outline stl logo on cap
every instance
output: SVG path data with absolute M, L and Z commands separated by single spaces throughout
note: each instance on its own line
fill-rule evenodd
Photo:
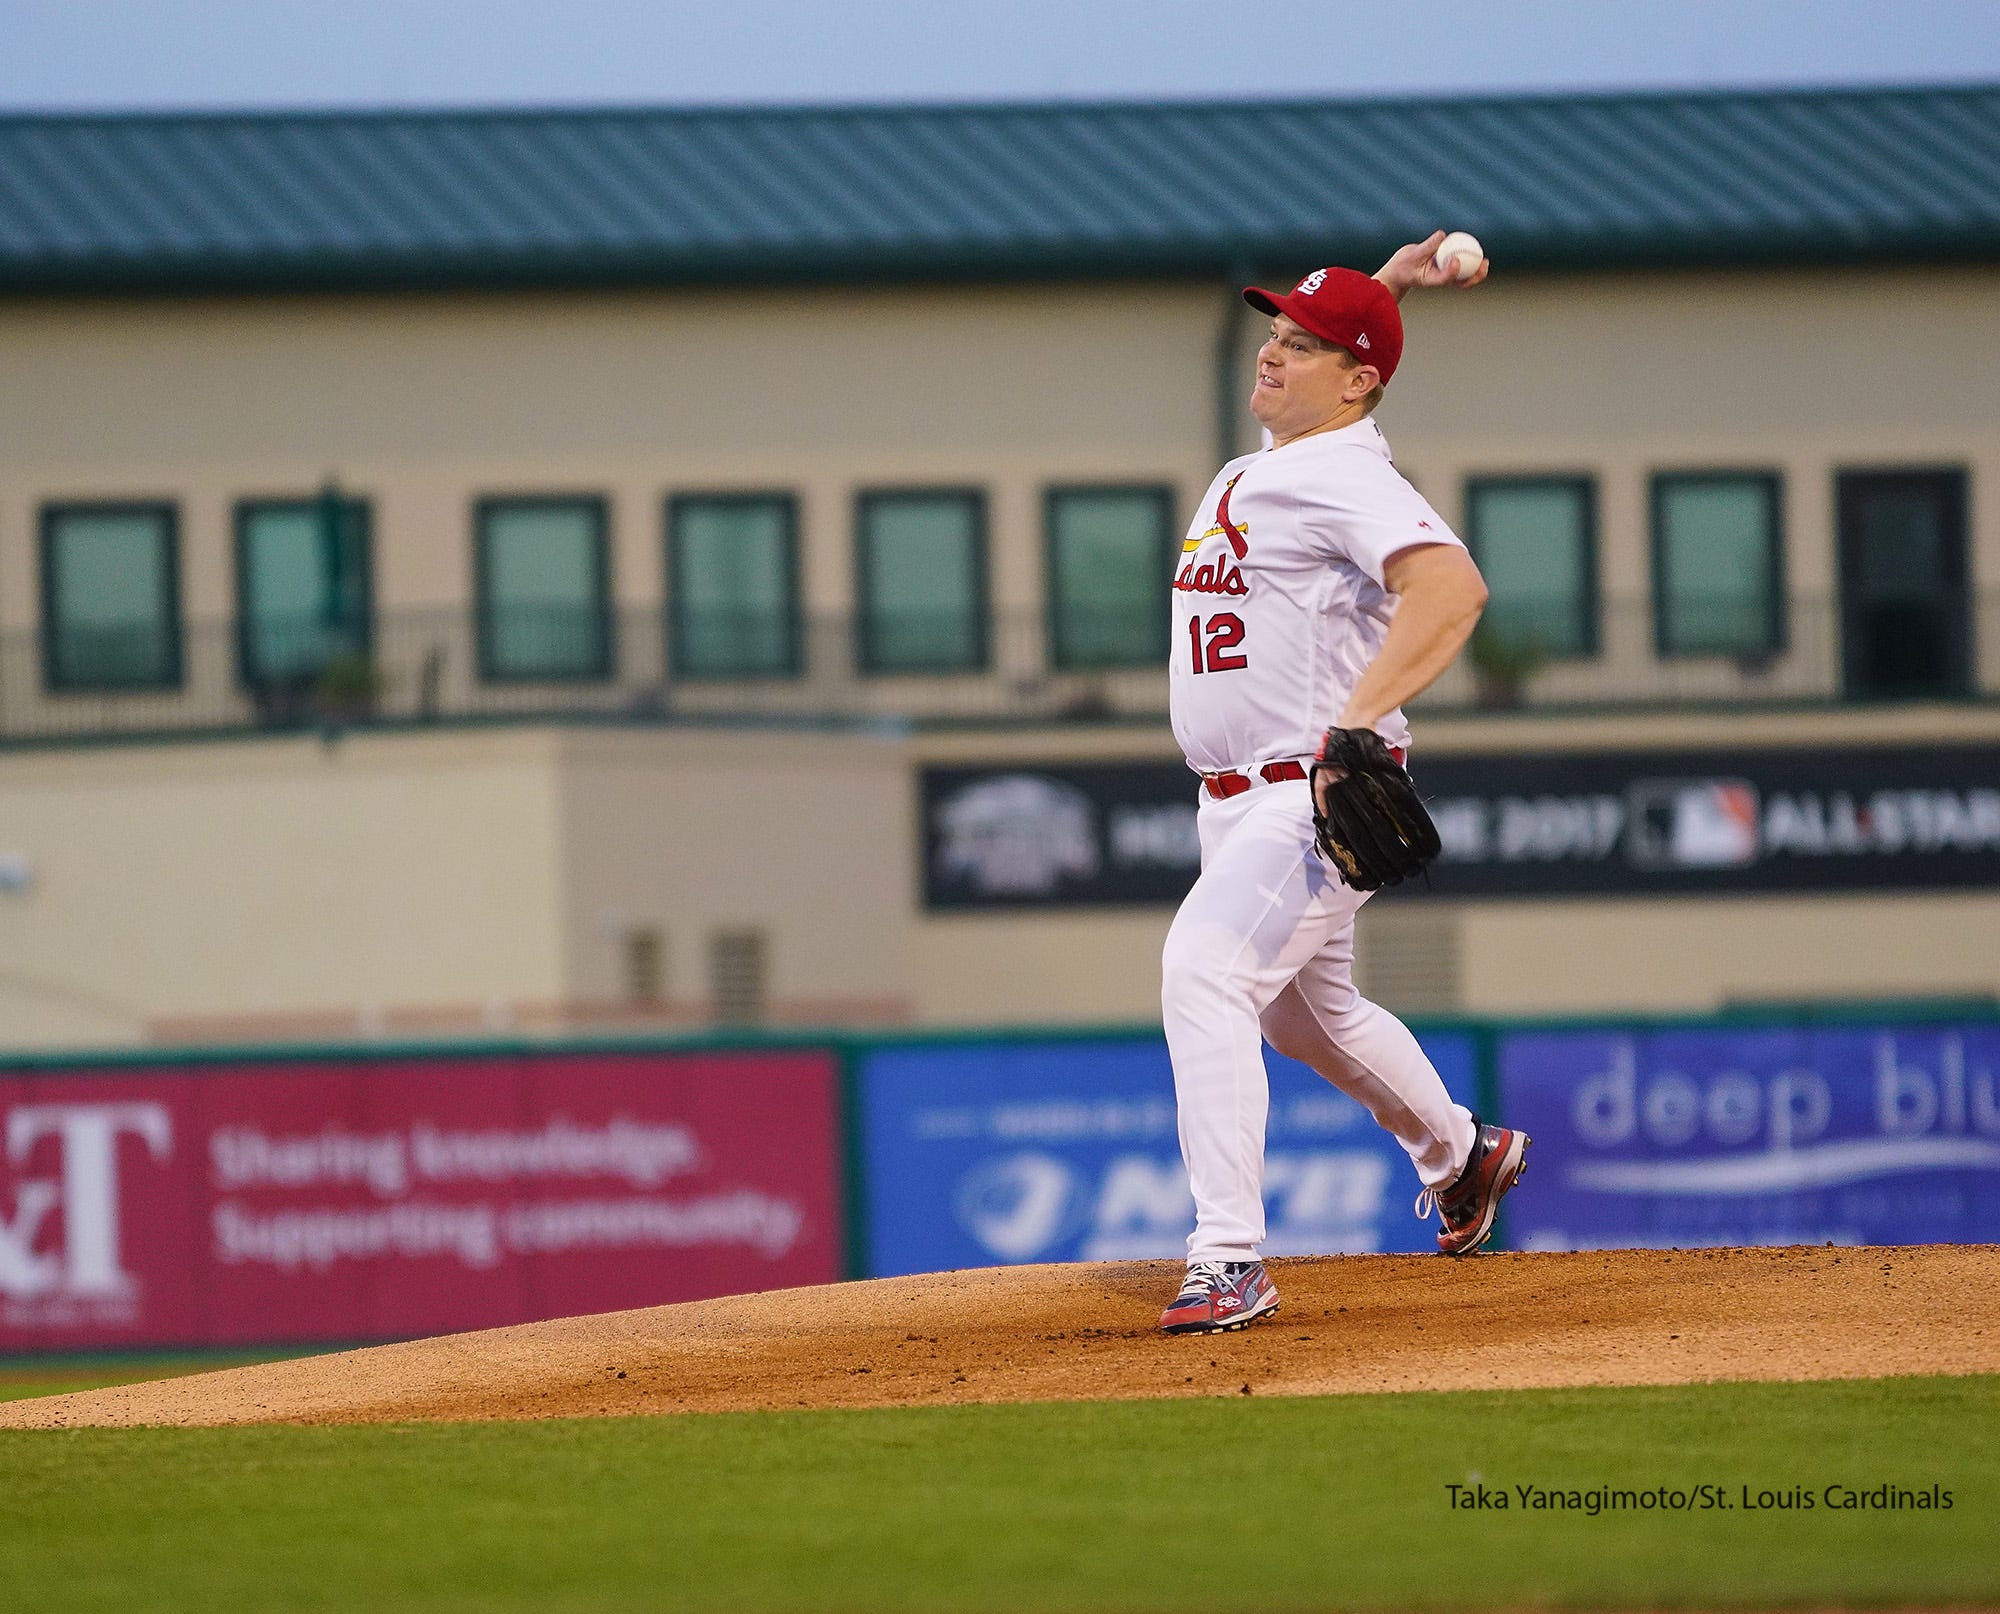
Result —
M 1306 276 L 1295 289 L 1296 294 L 1310 296 L 1317 292 L 1327 279 L 1327 270 L 1319 269 Z

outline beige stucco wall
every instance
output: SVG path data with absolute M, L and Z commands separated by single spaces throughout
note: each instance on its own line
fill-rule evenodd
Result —
M 2000 894 L 1981 892 L 1621 901 L 1458 904 L 1465 1013 L 1496 1015 L 1704 1011 L 1736 1005 L 1958 998 L 2000 999 Z
M 243 1027 L 365 1029 L 410 1004 L 458 1003 L 504 1022 L 506 1004 L 545 1000 L 562 992 L 556 735 L 528 731 L 458 734 L 437 741 L 351 738 L 330 746 L 311 738 L 7 754 L 0 758 L 0 848 L 29 860 L 29 889 L 0 895 L 0 1047 L 79 1041 L 131 1042 L 174 1033 L 176 1021 L 238 1022 Z
M 27 860 L 27 889 L 0 893 L 0 1047 L 269 1037 L 556 1031 L 584 1023 L 703 1023 L 709 1014 L 706 945 L 717 929 L 766 933 L 771 1013 L 782 1021 L 902 1023 L 918 1015 L 911 975 L 914 803 L 902 745 L 864 737 L 759 736 L 652 730 L 513 729 L 315 738 L 0 754 L 0 853 Z M 659 930 L 667 961 L 664 1003 L 624 1005 L 622 940 L 636 926 Z
M 1123 478 L 1183 482 L 1201 474 L 1213 432 L 1208 376 L 1217 300 L 1206 288 L 1092 286 L 1061 291 L 648 293 L 0 304 L 0 622 L 20 628 L 35 620 L 30 553 L 35 505 L 45 498 L 161 496 L 182 500 L 188 618 L 223 619 L 233 610 L 229 509 L 240 496 L 311 493 L 330 475 L 374 504 L 378 609 L 459 605 L 471 596 L 471 503 L 480 494 L 601 490 L 612 503 L 615 592 L 624 605 L 649 606 L 664 593 L 661 500 L 670 491 L 779 488 L 800 494 L 807 609 L 838 614 L 853 600 L 848 532 L 854 493 L 880 483 L 970 483 L 990 489 L 996 608 L 1033 608 L 1040 599 L 1040 487 L 1045 480 Z
M 634 927 L 657 929 L 664 949 L 663 993 L 672 1014 L 699 1021 L 708 1014 L 710 938 L 720 930 L 752 930 L 766 935 L 771 1013 L 782 1022 L 896 1024 L 916 1017 L 922 992 L 912 973 L 917 868 L 909 850 L 916 832 L 916 807 L 904 742 L 878 737 L 623 729 L 566 731 L 557 748 L 562 831 L 564 995 L 581 1007 L 617 1004 L 625 991 L 620 939 Z
M 1597 479 L 1603 658 L 1545 673 L 1550 692 L 1583 701 L 1652 679 L 1648 481 L 1655 471 L 1770 468 L 1782 472 L 1793 651 L 1766 675 L 1766 686 L 1822 695 L 1836 688 L 1834 482 L 1838 469 L 1963 466 L 1970 472 L 1970 580 L 1987 598 L 1978 635 L 1980 688 L 2000 692 L 2000 365 L 2000 268 L 1603 274 L 1509 278 L 1502 263 L 1491 282 L 1467 295 L 1431 294 L 1406 303 L 1409 348 L 1379 415 L 1404 469 L 1447 518 L 1463 526 L 1468 476 L 1589 473 Z M 1675 669 L 1687 694 L 1726 694 L 1742 686 L 1733 666 L 1695 662 Z M 1457 674 L 1438 693 L 1463 694 Z
M 1445 1012 L 1499 1017 L 1636 1013 L 1702 1013 L 1731 1006 L 1784 1003 L 2000 998 L 2000 894 L 1982 891 L 1891 895 L 1457 903 L 1418 897 L 1432 923 L 1443 925 L 1456 959 L 1457 996 L 1447 1004 L 1429 995 L 1388 1005 L 1406 1014 Z M 923 1020 L 960 1025 L 1157 1021 L 1159 1011 L 1159 957 L 1172 913 L 1164 908 L 1047 917 L 939 918 L 925 922 L 915 981 Z M 1358 938 L 1365 987 L 1377 915 L 1364 908 Z
M 1234 317 L 1246 376 L 1258 321 L 1216 285 L 1136 282 L 1053 287 L 616 292 L 178 300 L 35 300 L 0 303 L 0 626 L 34 622 L 33 518 L 42 499 L 163 495 L 183 502 L 188 618 L 223 619 L 233 607 L 228 511 L 239 496 L 310 492 L 330 474 L 375 502 L 379 607 L 459 605 L 471 591 L 470 506 L 478 494 L 594 490 L 611 496 L 618 598 L 639 607 L 662 596 L 661 497 L 675 490 L 779 486 L 801 494 L 808 607 L 836 614 L 851 604 L 850 506 L 857 488 L 896 482 L 972 483 L 991 490 L 996 609 L 1032 612 L 1041 599 L 1040 490 L 1051 480 L 1165 479 L 1191 500 L 1214 468 L 1216 336 Z M 2000 589 L 1999 267 L 1509 277 L 1505 263 L 1472 294 L 1424 294 L 1407 305 L 1411 345 L 1381 416 L 1407 470 L 1454 520 L 1466 474 L 1581 469 L 1599 474 L 1606 596 L 1635 599 L 1646 590 L 1645 474 L 1678 466 L 1777 466 L 1786 472 L 1789 577 L 1802 595 L 1824 596 L 1832 585 L 1831 482 L 1836 466 L 1951 463 L 1972 468 L 1977 580 Z M 2000 646 L 1987 646 L 1989 683 L 2000 688 Z
M 719 927 L 765 930 L 777 1013 L 956 1024 L 1152 1018 L 1163 911 L 981 919 L 922 915 L 915 895 L 914 770 L 922 761 L 1172 755 L 1163 727 L 869 737 L 653 730 L 455 732 L 0 754 L 0 850 L 32 858 L 33 888 L 0 896 L 0 1046 L 303 1026 L 398 1030 L 557 1026 L 618 996 L 624 930 L 661 930 L 673 1013 L 701 1014 L 706 940 Z M 36 621 L 35 514 L 47 499 L 145 496 L 181 501 L 187 618 L 221 623 L 233 608 L 230 509 L 239 496 L 309 493 L 329 474 L 374 501 L 378 608 L 464 607 L 471 587 L 471 502 L 490 493 L 577 490 L 610 496 L 617 598 L 650 611 L 664 590 L 660 504 L 669 492 L 760 487 L 799 493 L 808 608 L 837 617 L 851 606 L 853 495 L 883 483 L 971 483 L 989 490 L 995 609 L 1031 623 L 1042 607 L 1041 491 L 1066 480 L 1166 480 L 1189 502 L 1214 468 L 1214 344 L 1229 319 L 1248 365 L 1257 322 L 1213 284 L 34 302 L 0 303 L 0 629 L 18 634 Z M 1502 263 L 1486 288 L 1409 304 L 1410 350 L 1381 417 L 1405 467 L 1453 521 L 1469 474 L 1579 469 L 1598 476 L 1606 596 L 1636 600 L 1647 586 L 1646 476 L 1658 468 L 1773 465 L 1786 472 L 1787 570 L 1802 598 L 1832 588 L 1832 477 L 1840 466 L 1960 463 L 1971 469 L 1974 580 L 2000 598 L 2000 267 L 1514 277 Z M 1730 997 L 1993 989 L 2000 919 L 1985 895 L 1692 903 L 1464 905 L 1456 924 L 1464 1006 L 1493 1013 L 1710 1006 Z M 1429 719 L 1419 740 L 1437 751 L 1566 745 L 1779 743 L 1904 734 L 1993 738 L 1991 711 Z M 1644 645 L 1612 619 L 1605 665 L 1560 673 L 1583 698 L 1644 667 Z M 2000 692 L 2000 608 L 1980 634 L 1985 687 Z M 1829 654 L 1802 607 L 1797 664 Z
M 1165 907 L 987 917 L 923 913 L 918 896 L 917 775 L 924 763 L 1018 763 L 1171 758 L 1162 733 L 1135 728 L 912 735 L 809 735 L 673 728 L 520 728 L 362 736 L 0 753 L 0 856 L 26 858 L 31 883 L 0 895 L 0 1049 L 246 1038 L 413 1036 L 699 1026 L 712 1014 L 707 946 L 717 930 L 759 930 L 767 939 L 768 1011 L 775 1024 L 980 1026 L 1147 1022 L 1158 1016 L 1158 956 L 1171 914 Z M 1385 909 L 1446 927 L 1458 1011 L 1493 1015 L 1708 1010 L 1731 1002 L 2000 994 L 2000 895 L 1983 891 L 1786 898 L 1453 903 L 1419 895 Z M 1854 719 L 1853 738 L 2000 739 L 1989 713 L 1944 709 Z M 663 1002 L 627 1002 L 623 944 L 633 928 L 657 930 L 664 948 Z M 1756 727 L 1687 716 L 1663 720 L 1642 739 L 1689 746 L 1757 740 Z M 1446 753 L 1455 725 L 1437 724 L 1432 751 Z M 1364 966 L 1375 915 L 1363 911 Z

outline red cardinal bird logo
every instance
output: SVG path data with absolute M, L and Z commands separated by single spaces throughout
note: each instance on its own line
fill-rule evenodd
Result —
M 1229 513 L 1230 495 L 1234 487 L 1244 473 L 1239 472 L 1228 481 L 1223 490 L 1216 509 L 1216 522 L 1222 529 L 1234 555 L 1239 561 L 1247 556 L 1247 536 L 1243 530 L 1234 524 Z

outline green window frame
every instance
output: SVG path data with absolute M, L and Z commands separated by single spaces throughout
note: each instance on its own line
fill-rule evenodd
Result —
M 797 499 L 788 492 L 683 493 L 670 497 L 666 504 L 667 620 L 671 671 L 681 679 L 728 681 L 797 678 L 804 670 Z
M 1508 648 L 1532 651 L 1552 659 L 1583 659 L 1597 655 L 1599 644 L 1597 483 L 1590 475 L 1537 474 L 1472 477 L 1465 484 L 1467 542 L 1491 593 L 1480 628 Z
M 1655 651 L 1661 659 L 1709 656 L 1762 657 L 1779 653 L 1785 646 L 1785 593 L 1782 477 L 1773 470 L 1704 470 L 1654 473 L 1650 488 Z
M 372 517 L 369 502 L 328 490 L 314 497 L 245 499 L 235 506 L 238 670 L 243 684 L 253 690 L 281 684 L 314 682 L 334 663 L 367 661 L 373 650 L 371 551 Z
M 178 691 L 184 683 L 184 649 L 180 591 L 179 518 L 177 506 L 166 501 L 79 501 L 44 504 L 39 515 L 39 555 L 43 686 L 52 693 Z
M 1138 485 L 1058 485 L 1046 489 L 1044 499 L 1044 547 L 1049 655 L 1051 666 L 1064 671 L 1156 667 L 1167 659 L 1171 631 L 1170 586 L 1181 535 L 1175 521 L 1174 490 L 1162 484 Z
M 856 497 L 857 666 L 867 674 L 938 674 L 984 672 L 989 660 L 986 499 L 983 490 L 959 488 L 871 490 Z
M 474 577 L 478 674 L 482 682 L 499 684 L 599 682 L 614 675 L 616 653 L 611 583 L 608 503 L 599 495 L 523 494 L 482 496 L 474 505 Z

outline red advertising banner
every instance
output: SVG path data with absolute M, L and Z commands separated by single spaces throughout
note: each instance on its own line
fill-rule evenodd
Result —
M 388 1339 L 836 1280 L 842 1273 L 838 1068 L 828 1052 L 564 1054 L 334 1060 L 0 1076 L 0 1352 Z

